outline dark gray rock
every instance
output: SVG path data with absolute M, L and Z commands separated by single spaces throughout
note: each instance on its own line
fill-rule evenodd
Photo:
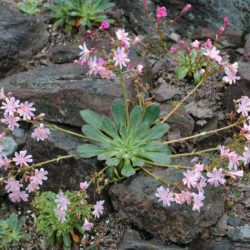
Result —
M 79 186 L 80 182 L 85 181 L 89 181 L 91 174 L 98 170 L 100 166 L 95 158 L 88 159 L 76 158 L 70 158 L 56 162 L 42 166 L 42 167 L 48 171 L 48 180 L 44 182 L 43 187 L 42 185 L 43 190 L 48 190 L 58 192 L 59 189 L 66 190 L 79 190 Z M 51 134 L 48 139 L 43 142 L 38 142 L 33 139 L 29 136 L 26 143 L 25 148 L 33 157 L 35 163 L 41 162 L 53 159 L 59 156 L 63 156 L 71 154 L 76 154 L 76 149 L 78 145 L 86 143 L 77 137 L 64 133 L 59 131 L 51 130 Z
M 245 45 L 244 48 L 245 49 L 244 54 L 245 58 L 249 61 L 250 61 L 250 34 L 248 34 L 245 39 L 246 39 Z
M 237 227 L 234 229 L 230 230 L 227 232 L 227 236 L 232 240 L 234 241 L 238 241 L 248 243 L 250 243 L 250 226 L 249 224 L 245 224 L 245 225 Z
M 217 241 L 212 239 L 210 240 L 194 242 L 191 247 L 191 250 L 226 250 L 234 250 L 236 249 L 231 241 L 226 238 L 222 238 L 224 239 Z
M 157 88 L 151 91 L 151 93 L 154 97 L 155 100 L 161 102 L 166 101 L 172 98 L 178 93 L 178 89 L 175 87 L 166 83 L 163 83 Z
M 163 207 L 157 200 L 155 196 L 156 189 L 161 184 L 151 177 L 140 174 L 137 176 L 127 180 L 121 184 L 117 184 L 111 187 L 110 194 L 112 203 L 119 216 L 128 223 L 156 237 L 167 239 L 179 244 L 184 244 L 193 241 L 201 231 L 216 223 L 217 221 L 222 215 L 224 211 L 224 203 L 223 198 L 219 189 L 212 188 L 211 186 L 206 189 L 206 201 L 200 213 L 192 211 L 190 206 L 173 204 L 169 207 Z M 169 182 L 176 182 L 182 179 L 182 171 L 173 169 L 154 170 L 155 175 L 164 177 L 165 180 Z
M 45 118 L 47 121 L 75 126 L 81 126 L 83 122 L 78 112 L 84 109 L 90 109 L 104 115 L 109 115 L 111 109 L 111 105 L 114 99 L 122 96 L 120 85 L 117 80 L 105 80 L 88 76 L 85 71 L 81 66 L 74 64 L 63 64 L 61 65 L 53 65 L 46 67 L 38 67 L 32 70 L 11 76 L 0 81 L 0 86 L 4 87 L 5 90 L 13 92 L 16 97 L 23 100 L 27 100 L 34 103 L 38 111 L 46 114 Z
M 155 240 L 151 240 L 145 241 L 147 240 L 142 240 L 138 232 L 137 232 L 133 230 L 127 230 L 124 235 L 122 242 L 119 244 L 118 249 L 119 250 L 175 250 L 188 249 L 186 248 L 182 248 L 175 245 L 167 246 L 160 242 L 160 241 Z
M 20 12 L 16 10 L 10 9 L 2 3 L 0 3 L 0 66 L 0 78 L 8 74 L 15 72 L 20 69 L 23 63 L 33 55 L 40 51 L 44 47 L 48 41 L 49 36 L 45 25 L 34 17 L 32 16 L 25 15 Z

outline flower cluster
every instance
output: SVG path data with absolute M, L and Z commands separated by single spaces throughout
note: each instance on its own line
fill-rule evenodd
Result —
M 43 183 L 44 180 L 47 180 L 47 176 L 48 172 L 43 169 L 38 170 L 33 168 L 34 167 L 32 155 L 28 154 L 27 150 L 23 150 L 14 153 L 14 157 L 10 158 L 5 155 L 4 148 L 5 136 L 13 131 L 20 126 L 18 122 L 24 121 L 39 125 L 32 133 L 32 138 L 38 141 L 43 141 L 49 136 L 50 132 L 48 128 L 46 128 L 44 124 L 38 122 L 42 119 L 43 115 L 35 116 L 34 112 L 36 111 L 32 104 L 26 101 L 22 102 L 14 97 L 11 93 L 5 94 L 3 87 L 0 91 L 0 108 L 3 113 L 3 118 L 0 119 L 5 128 L 0 133 L 0 168 L 11 173 L 5 181 L 5 188 L 9 195 L 10 200 L 13 202 L 28 201 L 28 193 L 38 190 Z M 24 182 L 28 186 L 24 187 Z
M 66 220 L 66 213 L 68 208 L 69 202 L 70 204 L 68 197 L 64 195 L 62 191 L 60 191 L 59 194 L 58 193 L 55 200 L 57 207 L 55 209 L 55 213 L 58 219 L 61 223 L 64 223 Z

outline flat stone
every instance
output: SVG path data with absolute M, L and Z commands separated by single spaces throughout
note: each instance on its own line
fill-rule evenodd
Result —
M 250 34 L 248 34 L 245 39 L 246 39 L 246 40 L 244 48 L 245 52 L 244 50 L 244 56 L 249 62 L 250 60 Z
M 191 102 L 185 106 L 185 109 L 187 113 L 192 115 L 197 118 L 202 119 L 210 118 L 214 117 L 214 114 L 212 110 L 208 107 L 199 107 L 197 103 L 193 102 Z
M 155 100 L 161 102 L 166 101 L 172 98 L 178 93 L 178 89 L 175 87 L 169 84 L 165 83 L 162 83 L 158 88 L 151 91 L 151 93 L 154 97 Z

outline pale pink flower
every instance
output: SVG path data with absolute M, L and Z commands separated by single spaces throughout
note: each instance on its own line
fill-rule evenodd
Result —
M 144 66 L 140 64 L 138 65 L 137 66 L 136 70 L 141 74 Z
M 243 133 L 243 134 L 248 141 L 250 141 L 250 124 L 244 123 L 242 130 L 241 128 L 241 133 Z
M 39 185 L 42 185 L 44 180 L 45 180 L 49 179 L 47 177 L 48 172 L 46 171 L 42 168 L 39 170 L 36 169 L 34 175 L 30 177 L 30 183 L 27 188 L 27 189 L 29 193 L 39 189 Z
M 229 170 L 233 170 L 237 171 L 238 165 L 239 165 L 240 157 L 235 151 L 232 151 L 228 154 L 229 164 L 228 166 Z
M 14 192 L 10 193 L 9 192 L 9 197 L 12 202 L 15 203 L 23 201 L 26 201 L 24 202 L 28 201 L 28 194 L 24 191 L 20 191 L 21 190 L 17 191 Z
M 198 180 L 199 177 L 196 172 L 188 170 L 186 170 L 188 171 L 183 173 L 183 174 L 185 177 L 184 179 L 183 177 L 183 182 L 186 186 L 187 185 L 188 188 L 191 188 L 191 186 L 194 187 L 196 187 Z
M 18 181 L 12 178 L 11 178 L 6 181 L 5 180 L 6 185 L 5 188 L 9 195 L 10 200 L 14 203 L 21 202 L 23 199 L 23 201 L 27 201 L 28 199 L 28 195 L 25 191 L 21 191 L 20 188 L 24 186 L 18 182 L 20 181 Z
M 203 193 L 195 194 L 197 193 L 192 193 L 193 197 L 193 205 L 192 209 L 193 211 L 198 210 L 196 211 L 200 212 L 200 208 L 203 206 L 203 202 L 202 202 L 205 198 L 204 194 Z
M 104 21 L 101 23 L 101 27 L 99 27 L 103 30 L 105 30 L 109 28 L 109 26 L 110 26 L 108 21 Z
M 4 89 L 2 88 L 1 87 L 0 94 L 0 100 L 1 100 L 5 99 Z
M 204 50 L 204 55 L 219 63 L 220 65 L 222 62 L 222 57 L 218 54 L 220 53 L 219 49 L 218 51 L 216 47 L 212 47 L 212 49 L 208 48 Z
M 210 185 L 214 185 L 216 187 L 220 185 L 221 184 L 222 186 L 225 182 L 225 177 L 224 179 L 225 175 L 223 173 L 223 169 L 221 168 L 217 170 L 217 168 L 214 168 L 212 173 L 207 173 L 207 175 L 209 179 L 207 181 Z
M 49 134 L 50 136 L 50 131 L 47 127 L 46 129 L 43 123 L 42 123 L 32 132 L 31 136 L 32 138 L 37 140 L 38 141 L 43 141 L 48 138 Z
M 118 29 L 116 32 L 117 39 L 122 43 L 122 46 L 127 47 L 131 46 L 130 45 L 130 38 L 128 37 L 128 33 L 126 33 L 124 29 Z
M 228 171 L 227 173 L 231 178 L 236 179 L 240 177 L 243 177 L 244 171 L 242 170 L 238 170 L 240 171 Z
M 202 172 L 204 169 L 204 165 L 199 163 L 195 165 L 194 164 L 193 169 L 195 171 Z
M 11 163 L 11 160 L 6 157 L 4 157 L 0 156 L 0 168 L 2 168 L 6 170 L 10 167 Z
M 33 112 L 37 110 L 33 107 L 33 103 L 28 103 L 27 101 L 25 102 L 20 104 L 20 106 L 18 110 L 17 111 L 18 114 L 22 117 L 23 117 L 24 120 L 31 120 L 34 115 Z
M 168 206 L 170 206 L 170 203 L 175 200 L 173 196 L 173 193 L 169 190 L 171 189 L 167 188 L 166 189 L 162 186 L 161 185 L 158 189 L 157 187 L 157 191 L 155 195 L 155 196 L 159 198 L 158 202 L 162 202 L 165 207 Z
M 60 208 L 55 208 L 55 214 L 60 222 L 63 223 L 66 221 L 66 211 L 64 210 L 58 209 Z
M 250 163 L 250 147 L 244 147 L 243 157 L 242 155 L 241 159 L 244 163 L 245 166 Z
M 230 152 L 230 150 L 225 148 L 225 146 L 219 146 L 220 151 L 220 155 L 222 159 L 228 159 L 228 155 Z
M 89 222 L 85 217 L 84 225 L 83 226 L 83 230 L 86 231 L 90 231 L 92 229 L 93 225 L 93 223 Z
M 56 201 L 57 207 L 57 208 L 63 211 L 66 211 L 70 202 L 69 203 L 69 199 L 64 194 L 61 190 L 56 196 L 55 203 Z
M 191 4 L 187 4 L 183 9 L 181 12 L 184 14 L 185 13 L 189 11 L 192 7 L 192 5 Z
M 140 36 L 136 36 L 133 41 L 132 44 L 135 45 L 140 44 L 141 43 L 143 38 Z
M 79 45 L 80 51 L 81 49 L 80 56 L 80 61 L 87 62 L 88 62 L 90 53 L 92 52 L 87 48 L 86 43 L 82 44 L 84 45 Z
M 178 204 L 182 204 L 187 203 L 189 205 L 191 204 L 193 196 L 192 195 L 189 191 L 181 191 L 181 193 L 175 193 L 175 202 Z
M 1 109 L 3 109 L 6 115 L 7 114 L 14 114 L 17 110 L 18 107 L 19 109 L 19 105 L 20 101 L 15 99 L 14 97 L 10 97 L 12 98 L 7 98 L 6 97 L 5 102 L 2 103 Z
M 18 181 L 13 178 L 9 178 L 11 179 L 6 179 L 8 180 L 4 181 L 6 185 L 5 186 L 5 190 L 8 192 L 14 192 L 18 190 L 20 190 L 21 186 L 22 187 L 24 186 Z
M 220 33 L 224 33 L 225 29 L 225 27 L 223 26 L 219 28 L 218 32 Z
M 159 7 L 158 5 L 157 10 L 157 19 L 158 21 L 162 18 L 167 16 L 167 9 L 163 6 L 164 7 Z
M 116 66 L 120 65 L 119 66 L 122 70 L 123 65 L 124 67 L 128 66 L 126 64 L 131 61 L 129 59 L 127 56 L 127 52 L 126 54 L 125 51 L 123 47 L 121 48 L 117 48 L 117 49 L 113 58 L 113 59 L 115 62 L 115 66 Z
M 248 112 L 250 112 L 250 98 L 247 96 L 243 96 L 238 100 L 236 101 L 240 104 L 239 105 L 237 112 L 242 114 L 244 117 L 248 117 Z
M 240 79 L 239 75 L 238 77 L 237 75 L 238 67 L 238 63 L 236 62 L 233 64 L 227 64 L 224 68 L 226 76 L 223 77 L 223 81 L 228 82 L 226 83 L 232 84 L 236 82 L 236 81 Z
M 15 115 L 13 114 L 5 114 L 3 119 L 1 119 L 2 123 L 6 124 L 7 126 L 8 124 L 8 128 L 10 131 L 14 131 L 14 129 L 19 127 L 20 125 L 19 126 L 18 121 L 20 121 L 20 118 L 19 117 L 15 117 Z
M 200 42 L 197 40 L 195 40 L 195 41 L 191 43 L 191 46 L 196 49 L 199 49 L 200 47 Z
M 198 183 L 197 183 L 196 187 L 199 193 L 204 193 L 204 187 L 208 186 L 207 185 L 207 179 L 202 176 L 201 176 Z
M 105 67 L 100 66 L 99 68 L 98 66 L 97 72 L 101 77 L 103 79 L 110 79 L 114 76 L 113 75 L 112 71 L 108 69 Z
M 100 200 L 102 201 L 97 201 L 95 205 L 94 206 L 94 211 L 91 213 L 93 214 L 95 218 L 99 218 L 103 213 L 104 207 L 103 208 L 104 200 Z
M 80 189 L 82 190 L 86 190 L 88 188 L 88 184 L 86 180 L 85 182 L 81 182 L 80 185 Z
M 14 156 L 13 160 L 17 166 L 28 166 L 28 162 L 29 163 L 33 162 L 32 156 L 31 155 L 27 155 L 27 150 L 23 150 L 23 151 L 18 152 L 20 153 L 15 152 L 15 158 Z
M 98 70 L 99 66 L 97 61 L 97 57 L 95 55 L 94 57 L 90 58 L 88 62 L 89 70 L 88 74 L 91 75 L 96 75 L 98 74 Z

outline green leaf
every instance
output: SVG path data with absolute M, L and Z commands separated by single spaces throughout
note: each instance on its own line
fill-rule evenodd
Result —
M 143 122 L 147 122 L 148 124 L 152 124 L 159 118 L 160 112 L 160 106 L 155 104 L 151 104 L 153 105 L 148 106 L 145 111 L 143 119 Z
M 63 243 L 64 247 L 70 248 L 71 246 L 71 241 L 69 233 L 68 233 L 64 235 L 63 236 Z
M 85 136 L 89 139 L 94 141 L 105 142 L 110 142 L 110 138 L 109 138 L 100 131 L 92 126 L 90 125 L 85 125 L 83 126 L 82 127 L 82 131 Z
M 136 128 L 141 122 L 143 114 L 143 111 L 141 107 L 137 105 L 137 106 L 134 107 L 130 113 L 130 125 L 132 128 Z
M 77 148 L 77 154 L 78 152 L 80 156 L 84 158 L 91 158 L 96 156 L 103 151 L 101 150 L 103 149 L 101 149 L 97 146 L 90 144 L 86 144 L 84 145 L 79 145 Z
M 101 130 L 105 132 L 107 134 L 113 138 L 117 138 L 118 136 L 116 128 L 112 121 L 107 117 L 104 117 L 102 121 L 102 125 Z
M 178 79 L 181 80 L 185 78 L 187 76 L 189 69 L 185 67 L 179 67 L 178 69 L 177 67 L 176 74 Z
M 140 153 L 140 156 L 153 162 L 164 165 L 167 165 L 171 163 L 171 160 L 168 153 L 166 152 L 147 152 L 149 151 Z
M 129 159 L 126 159 L 123 165 L 123 167 L 121 171 L 121 174 L 126 177 L 129 177 L 135 174 L 135 171 L 131 164 Z
M 147 139 L 151 140 L 152 139 L 158 139 L 165 135 L 168 131 L 170 127 L 168 124 L 160 123 L 158 124 L 157 124 L 152 128 L 150 130 L 147 136 Z
M 122 125 L 126 125 L 126 114 L 124 104 L 122 100 L 121 99 L 118 99 L 114 100 L 114 101 L 112 105 L 112 114 L 115 122 L 118 126 Z
M 102 127 L 103 120 L 101 116 L 95 112 L 90 110 L 84 110 L 80 111 L 80 114 L 83 120 L 87 123 L 99 129 L 103 128 Z
M 197 70 L 194 74 L 194 80 L 197 85 L 200 81 L 201 79 L 201 76 L 199 72 Z

